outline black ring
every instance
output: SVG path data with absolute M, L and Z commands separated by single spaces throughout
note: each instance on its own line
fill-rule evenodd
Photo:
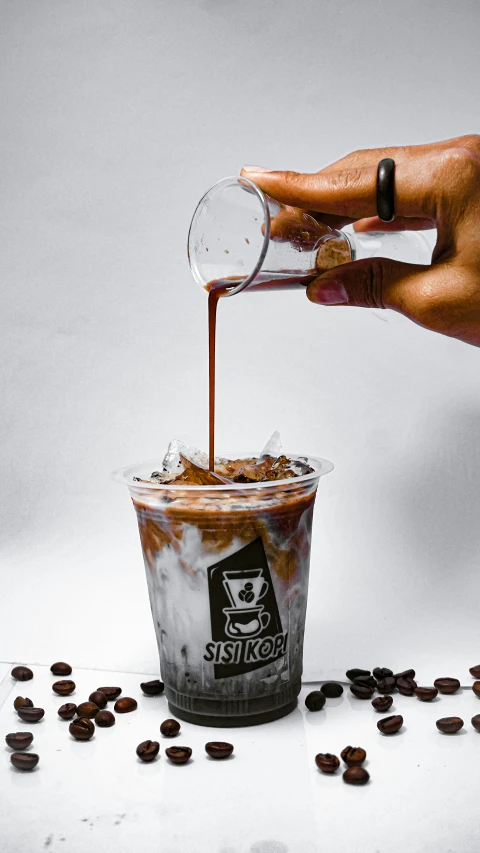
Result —
M 395 162 L 392 158 L 386 158 L 379 161 L 377 172 L 377 181 L 376 200 L 378 217 L 385 222 L 389 222 L 393 220 L 395 215 L 394 208 L 394 184 Z

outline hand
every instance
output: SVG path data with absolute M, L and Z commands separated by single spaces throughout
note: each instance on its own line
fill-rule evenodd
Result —
M 480 347 L 480 135 L 471 135 L 429 145 L 356 151 L 315 174 L 258 170 L 247 166 L 241 173 L 252 180 L 266 193 L 287 205 L 306 210 L 328 225 L 338 228 L 353 222 L 355 231 L 413 230 L 437 228 L 437 241 L 430 266 L 408 264 L 381 258 L 365 259 L 341 265 L 315 279 L 307 288 L 307 296 L 313 302 L 325 305 L 347 305 L 374 308 L 389 308 L 402 313 L 420 325 Z M 395 159 L 395 219 L 390 223 L 384 223 L 376 217 L 376 179 L 378 162 L 387 156 Z

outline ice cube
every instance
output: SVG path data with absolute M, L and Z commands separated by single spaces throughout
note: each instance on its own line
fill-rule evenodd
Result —
M 208 455 L 197 448 L 186 444 L 178 439 L 175 439 L 170 442 L 162 463 L 162 468 L 163 472 L 179 474 L 184 470 L 180 457 L 183 456 L 197 465 L 203 468 L 208 468 Z
M 262 461 L 267 457 L 275 459 L 280 456 L 282 448 L 282 444 L 279 431 L 275 430 L 273 433 L 258 458 L 258 462 Z
M 176 476 L 172 482 L 176 484 L 184 482 L 193 485 L 223 485 L 231 483 L 233 481 L 226 478 L 203 467 L 196 464 L 182 454 L 180 454 L 180 461 L 184 470 Z

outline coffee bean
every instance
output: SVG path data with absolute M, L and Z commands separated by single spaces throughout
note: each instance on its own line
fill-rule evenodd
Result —
M 373 690 L 375 690 L 377 686 L 377 680 L 372 676 L 360 676 L 355 678 L 353 683 L 356 684 L 369 687 Z
M 364 685 L 353 683 L 350 687 L 350 691 L 356 698 L 361 699 L 370 699 L 374 692 L 372 688 L 366 685 Z
M 77 712 L 77 706 L 73 703 L 67 703 L 60 706 L 57 712 L 59 717 L 64 720 L 70 720 L 74 717 Z
M 137 701 L 130 697 L 124 697 L 117 700 L 115 704 L 114 709 L 116 713 L 128 713 L 134 711 L 137 707 Z
M 469 669 L 470 674 L 475 678 L 480 678 L 480 665 L 476 665 L 478 666 L 474 666 Z
M 445 677 L 447 678 L 439 678 L 434 681 L 434 686 L 438 689 L 440 693 L 445 694 L 451 694 L 456 692 L 460 687 L 460 682 L 458 679 Z
M 338 757 L 332 754 L 328 753 L 324 754 L 320 753 L 316 755 L 315 760 L 317 767 L 324 773 L 330 774 L 335 772 L 339 768 L 340 764 Z
M 379 693 L 386 694 L 390 694 L 394 692 L 396 688 L 396 682 L 394 678 L 390 676 L 385 677 L 377 682 L 377 689 Z
M 16 753 L 11 754 L 10 759 L 12 764 L 18 769 L 28 771 L 33 770 L 37 765 L 39 761 L 39 757 L 38 754 L 32 753 Z
M 355 668 L 347 671 L 346 676 L 349 680 L 353 682 L 356 677 L 363 676 L 367 676 L 367 677 L 371 675 L 371 671 Z
M 400 715 L 393 715 L 388 717 L 383 718 L 377 722 L 377 727 L 381 733 L 387 735 L 394 734 L 399 731 L 403 724 L 403 717 Z
M 394 674 L 393 676 L 396 680 L 399 678 L 409 678 L 414 679 L 416 674 L 414 669 L 408 669 L 401 672 Z
M 463 727 L 464 723 L 462 719 L 458 717 L 446 717 L 440 719 L 436 721 L 436 725 L 439 730 L 443 733 L 451 734 L 459 731 Z
M 378 680 L 382 680 L 393 676 L 392 670 L 388 668 L 382 668 L 378 667 L 373 670 L 373 676 Z
M 319 711 L 324 707 L 326 699 L 325 695 L 320 691 L 311 691 L 305 699 L 305 705 L 309 711 Z
M 344 782 L 354 785 L 362 785 L 368 783 L 370 777 L 368 772 L 362 767 L 355 766 L 348 768 L 343 774 L 343 778 Z
M 115 719 L 114 714 L 107 710 L 100 710 L 97 714 L 95 718 L 95 725 L 99 727 L 112 727 L 115 723 Z
M 69 676 L 72 672 L 72 667 L 68 663 L 62 662 L 56 662 L 50 667 L 50 671 L 56 676 Z
M 406 677 L 404 678 L 398 678 L 396 682 L 397 689 L 402 695 L 409 696 L 413 696 L 414 692 L 417 687 L 417 684 L 413 678 Z
M 180 723 L 176 720 L 172 719 L 168 719 L 163 721 L 160 727 L 160 732 L 163 736 L 168 737 L 174 737 L 179 733 L 180 729 Z
M 390 696 L 382 696 L 375 699 L 371 703 L 375 710 L 379 712 L 384 712 L 388 711 L 391 707 L 393 703 L 393 698 Z
M 161 695 L 164 691 L 164 684 L 160 680 L 156 679 L 148 682 L 141 683 L 140 686 L 144 694 L 150 696 L 154 696 Z
M 11 733 L 7 734 L 5 738 L 7 745 L 11 748 L 15 750 L 23 750 L 30 746 L 33 740 L 33 734 L 25 731 L 26 732 L 19 732 Z
M 76 686 L 74 681 L 68 680 L 60 680 L 52 683 L 52 690 L 58 695 L 63 696 L 67 696 L 74 692 Z
M 98 687 L 97 690 L 102 693 L 106 696 L 108 702 L 115 700 L 119 697 L 122 692 L 122 688 L 114 686 L 107 686 L 105 687 Z
M 322 685 L 320 689 L 323 694 L 328 698 L 336 698 L 340 697 L 343 693 L 343 689 L 342 685 L 334 682 L 329 682 Z
M 70 723 L 69 728 L 70 733 L 76 740 L 89 740 L 93 735 L 95 731 L 95 725 L 89 718 L 79 717 Z
M 475 695 L 480 698 L 480 681 L 475 681 L 472 686 L 472 689 Z
M 188 762 L 192 754 L 192 749 L 188 747 L 171 747 L 166 749 L 166 753 L 168 757 L 173 763 L 178 764 L 184 764 Z
M 104 694 L 99 691 L 93 691 L 89 697 L 89 701 L 97 705 L 98 708 L 101 709 L 105 708 L 107 704 L 107 698 Z
M 414 692 L 418 699 L 424 702 L 429 702 L 436 698 L 438 694 L 438 690 L 434 687 L 416 687 Z
M 363 748 L 357 747 L 347 746 L 341 753 L 341 757 L 345 764 L 350 767 L 362 765 L 366 758 L 366 752 Z
M 146 740 L 138 745 L 136 751 L 137 756 L 144 762 L 150 762 L 154 760 L 157 756 L 159 752 L 160 748 L 160 744 L 156 741 Z
M 227 742 L 208 742 L 205 746 L 205 750 L 210 757 L 216 759 L 224 759 L 229 757 L 232 753 L 234 748 L 233 745 Z
M 80 717 L 85 717 L 91 719 L 95 718 L 98 713 L 100 709 L 95 703 L 91 702 L 83 702 L 78 705 L 77 710 L 77 715 Z
M 14 707 L 16 711 L 20 708 L 30 707 L 34 707 L 34 705 L 31 699 L 18 696 L 14 701 Z
M 27 681 L 33 679 L 33 671 L 29 668 L 25 666 L 17 666 L 12 669 L 11 673 L 12 677 L 19 681 Z
M 480 732 L 480 714 L 478 714 L 471 718 L 472 727 L 473 726 L 477 732 Z
M 43 708 L 38 708 L 24 707 L 17 710 L 18 715 L 23 721 L 28 722 L 34 723 L 40 721 L 43 717 L 45 712 Z

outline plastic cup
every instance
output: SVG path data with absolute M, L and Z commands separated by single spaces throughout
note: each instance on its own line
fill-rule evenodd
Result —
M 147 478 L 162 465 L 156 460 L 117 471 L 114 478 L 128 486 L 137 516 L 165 692 L 173 716 L 196 724 L 222 727 L 258 724 L 280 718 L 295 709 L 301 685 L 304 629 L 307 600 L 313 510 L 319 478 L 334 468 L 328 460 L 306 457 L 314 473 L 280 481 L 214 486 L 165 485 L 135 482 L 134 477 Z

